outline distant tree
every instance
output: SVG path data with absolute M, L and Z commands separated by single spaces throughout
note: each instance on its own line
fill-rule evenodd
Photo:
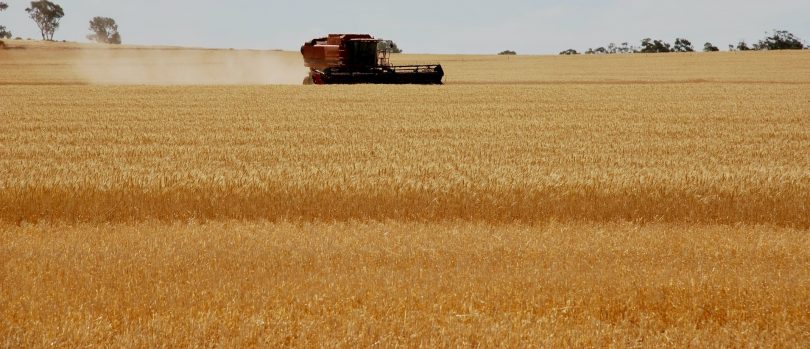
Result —
M 694 52 L 694 49 L 691 42 L 689 40 L 682 38 L 676 38 L 674 46 L 672 50 L 672 52 Z
M 661 40 L 653 40 L 649 38 L 644 38 L 641 43 L 641 50 L 638 52 L 645 53 L 661 53 L 672 52 L 671 45 Z
M 575 55 L 579 54 L 576 50 L 572 49 L 568 49 L 559 53 L 561 55 Z
M 739 51 L 747 51 L 751 50 L 751 49 L 744 40 L 738 43 L 735 48 Z
M 396 53 L 399 54 L 403 52 L 403 50 L 399 48 L 397 44 L 395 42 L 391 41 L 390 44 L 390 49 L 392 53 Z
M 706 52 L 715 52 L 719 51 L 719 48 L 715 46 L 708 42 L 707 41 L 704 45 L 703 51 Z
M 391 40 L 385 40 L 381 38 L 379 38 L 380 41 L 378 45 L 378 49 L 383 50 L 385 50 L 391 53 L 402 53 L 403 51 L 398 47 L 396 43 Z
M 651 38 L 646 38 L 641 40 L 641 49 L 639 52 L 643 53 L 647 53 L 655 51 L 654 50 L 654 46 Z
M 106 17 L 95 17 L 90 21 L 90 25 L 89 29 L 94 33 L 87 36 L 88 39 L 99 43 L 114 44 L 121 44 L 121 38 L 118 30 L 118 26 L 114 19 Z
M 584 52 L 586 54 L 612 54 L 635 53 L 635 47 L 631 46 L 627 42 L 623 42 L 620 46 L 615 43 L 610 43 L 606 46 L 599 47 L 595 49 L 591 48 Z M 564 51 L 559 54 L 568 54 Z
M 37 1 L 32 1 L 30 7 L 25 10 L 35 22 L 40 29 L 43 40 L 52 41 L 54 33 L 58 29 L 60 19 L 64 16 L 64 12 L 61 6 L 47 0 L 41 0 Z
M 0 39 L 6 38 L 10 38 L 12 37 L 12 33 L 11 32 L 7 30 L 5 26 L 0 25 Z M 1 2 L 0 3 L 0 12 L 5 11 L 8 7 L 7 3 Z
M 508 50 L 506 50 L 501 52 L 497 54 L 499 55 L 517 55 L 516 51 Z
M 768 36 L 764 39 L 759 41 L 759 43 L 754 45 L 755 49 L 764 50 L 792 50 L 796 49 L 800 50 L 805 47 L 803 41 L 790 32 L 782 30 L 774 30 L 771 36 Z

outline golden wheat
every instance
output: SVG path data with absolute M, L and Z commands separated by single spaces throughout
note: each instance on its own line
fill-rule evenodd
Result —
M 0 347 L 248 347 L 402 347 L 597 347 L 802 347 L 810 340 L 810 117 L 810 56 L 806 52 L 557 57 L 394 56 L 395 62 L 443 62 L 449 78 L 447 86 L 239 86 L 267 81 L 260 68 L 252 75 L 235 62 L 301 59 L 294 53 L 242 52 L 39 44 L 13 41 L 0 57 Z M 233 84 L 237 86 L 182 86 L 176 84 Z
M 610 221 L 614 220 L 770 224 L 810 227 L 810 103 L 810 91 L 805 85 L 717 84 L 661 84 L 651 85 L 455 86 L 433 87 L 227 87 L 0 87 L 1 108 L 0 149 L 0 218 L 13 222 L 46 220 L 85 221 L 125 221 L 147 219 L 379 219 L 422 220 L 466 219 L 498 222 L 563 220 Z
M 396 64 L 442 64 L 447 73 L 445 81 L 449 84 L 549 84 L 627 83 L 640 84 L 684 82 L 691 83 L 719 82 L 724 83 L 776 83 L 807 84 L 810 80 L 810 72 L 805 68 L 810 60 L 806 51 L 772 51 L 768 52 L 692 53 L 639 55 L 523 56 L 434 55 L 393 55 L 392 62 Z M 268 83 L 279 83 L 264 66 L 275 63 L 282 69 L 295 71 L 300 77 L 286 82 L 300 83 L 304 75 L 302 59 L 299 52 L 237 51 L 131 46 L 61 43 L 48 43 L 10 40 L 6 42 L 11 49 L 0 51 L 0 84 L 34 85 L 75 84 L 177 84 Z M 245 67 L 235 69 L 238 63 L 245 63 Z M 253 74 L 246 76 L 251 68 L 257 68 Z
M 0 237 L 0 250 L 4 271 L 0 296 L 0 347 L 243 347 L 247 346 L 410 347 L 563 347 L 689 347 L 801 347 L 807 343 L 810 324 L 810 240 L 806 231 L 752 227 L 689 226 L 614 224 L 554 224 L 535 226 L 452 223 L 337 223 L 275 224 L 241 221 L 198 224 L 139 223 L 132 225 L 53 226 L 45 225 L 10 227 Z

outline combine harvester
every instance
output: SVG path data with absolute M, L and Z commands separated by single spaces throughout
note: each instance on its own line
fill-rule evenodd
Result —
M 444 73 L 441 65 L 412 65 L 392 66 L 389 61 L 392 45 L 390 41 L 377 39 L 367 34 L 331 34 L 327 37 L 315 39 L 304 44 L 301 49 L 305 64 L 310 70 L 309 76 L 303 82 L 307 84 L 441 84 Z

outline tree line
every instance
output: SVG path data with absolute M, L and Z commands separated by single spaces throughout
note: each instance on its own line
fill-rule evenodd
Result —
M 39 29 L 43 40 L 52 41 L 55 33 L 59 29 L 60 21 L 65 15 L 64 9 L 59 4 L 46 0 L 40 0 L 36 1 L 31 1 L 29 7 L 25 8 L 25 11 L 33 21 Z M 116 44 L 121 44 L 121 37 L 116 23 L 114 19 L 107 17 L 98 16 L 91 19 L 89 23 L 89 29 L 92 33 L 87 36 L 88 39 L 99 43 Z M 4 26 L 0 25 L 0 39 L 4 38 L 8 39 L 12 37 L 12 33 Z M 4 2 L 0 2 L 0 12 L 7 10 L 10 6 Z
M 679 52 L 696 52 L 694 46 L 688 39 L 682 38 L 676 38 L 674 45 L 662 40 L 646 38 L 641 40 L 640 46 L 633 46 L 626 42 L 619 44 L 611 43 L 605 47 L 590 48 L 583 54 L 614 54 L 637 53 L 656 53 Z M 783 30 L 774 30 L 770 35 L 766 32 L 766 37 L 758 42 L 749 46 L 745 41 L 741 41 L 736 44 L 729 45 L 729 51 L 767 50 L 810 49 L 810 47 L 802 40 L 790 32 Z M 702 52 L 713 52 L 720 51 L 718 47 L 707 41 L 703 46 Z M 560 55 L 575 55 L 580 53 L 573 49 L 570 49 L 560 52 Z

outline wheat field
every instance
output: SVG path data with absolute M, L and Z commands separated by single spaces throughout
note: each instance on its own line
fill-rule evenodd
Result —
M 490 225 L 482 223 L 346 222 L 279 223 L 230 221 L 201 224 L 145 222 L 132 225 L 31 225 L 11 228 L 0 237 L 5 272 L 0 300 L 0 345 L 11 347 L 214 347 L 322 347 L 538 347 L 689 347 L 801 347 L 807 345 L 810 274 L 810 240 L 806 231 L 781 228 L 673 225 L 597 224 Z
M 807 52 L 777 52 L 558 57 L 525 57 L 400 55 L 393 60 L 404 63 L 442 62 L 448 75 L 445 86 L 303 86 L 297 53 L 56 44 L 10 41 L 0 60 L 0 347 L 246 347 L 537 347 L 749 347 L 804 347 L 810 342 L 810 58 Z

